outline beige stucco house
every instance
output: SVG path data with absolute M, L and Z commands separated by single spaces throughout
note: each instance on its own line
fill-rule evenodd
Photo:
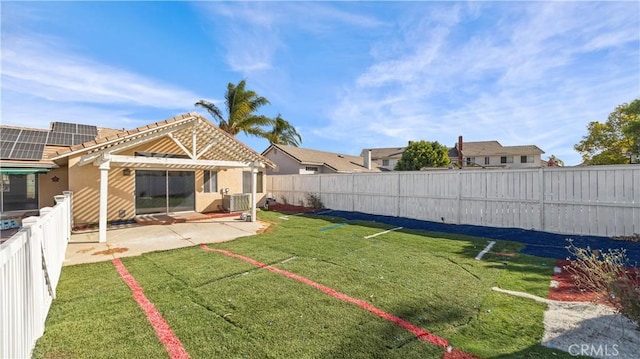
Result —
M 50 130 L 30 129 L 2 126 L 0 132 L 2 139 L 2 159 L 0 166 L 2 185 L 2 216 L 6 216 L 54 205 L 53 196 L 66 191 L 73 191 L 73 219 L 75 224 L 99 223 L 100 241 L 106 240 L 107 222 L 133 219 L 137 215 L 155 213 L 169 213 L 185 211 L 207 212 L 227 210 L 224 199 L 228 195 L 248 193 L 254 221 L 256 204 L 264 197 L 266 169 L 276 166 L 271 161 L 252 150 L 196 113 L 188 113 L 159 122 L 129 130 L 120 131 L 66 123 L 53 123 Z M 31 152 L 25 153 L 15 150 L 20 146 L 29 148 Z
M 321 151 L 277 144 L 272 144 L 266 150 L 262 152 L 262 155 L 278 166 L 277 168 L 267 168 L 267 174 L 271 175 L 298 174 L 346 173 L 369 172 L 379 172 L 378 166 L 373 166 L 367 154 L 361 157 L 330 152 Z

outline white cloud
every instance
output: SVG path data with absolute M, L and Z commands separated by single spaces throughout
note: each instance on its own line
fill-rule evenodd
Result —
M 65 49 L 65 44 L 58 38 L 41 35 L 28 35 L 27 29 L 22 29 L 23 33 L 19 36 L 12 33 L 4 33 L 3 37 L 1 58 L 2 124 L 47 128 L 51 121 L 77 122 L 108 127 L 113 125 L 120 126 L 136 127 L 150 121 L 158 121 L 175 115 L 193 110 L 194 99 L 201 98 L 193 92 L 123 69 L 101 63 Z M 155 117 L 158 113 L 162 118 Z
M 460 134 L 468 140 L 498 140 L 505 145 L 536 144 L 548 154 L 560 155 L 570 165 L 580 161 L 573 147 L 586 132 L 587 122 L 595 120 L 603 121 L 616 105 L 639 96 L 640 71 L 638 43 L 640 36 L 637 30 L 640 22 L 636 4 L 567 3 L 483 4 L 476 7 L 459 8 L 452 4 L 449 10 L 437 8 L 437 17 L 424 10 L 420 17 L 402 25 L 404 32 L 373 46 L 374 62 L 339 96 L 340 100 L 331 115 L 331 124 L 313 131 L 317 135 L 351 143 L 354 153 L 365 147 L 385 147 L 415 139 L 437 140 L 451 146 Z M 472 21 L 492 22 L 494 26 L 480 26 L 476 31 L 465 33 Z M 377 58 L 381 46 L 392 50 Z M 371 132 L 361 138 L 354 137 L 353 133 Z
M 279 53 L 288 47 L 283 37 L 283 33 L 293 33 L 300 31 L 315 33 L 321 33 L 332 31 L 343 26 L 369 28 L 384 25 L 374 18 L 344 11 L 323 4 L 310 2 L 273 2 L 263 3 L 259 2 L 241 3 L 209 2 L 211 3 L 196 3 L 197 9 L 202 11 L 215 28 L 211 33 L 217 43 L 221 44 L 225 51 L 224 57 L 231 70 L 241 73 L 245 77 L 252 77 L 257 74 L 267 71 L 277 70 L 276 59 Z
M 79 55 L 64 51 L 56 38 L 15 36 L 8 35 L 3 38 L 2 50 L 2 88 L 18 93 L 28 94 L 52 101 L 67 102 L 82 102 L 100 104 L 122 104 L 160 108 L 190 107 L 198 96 L 192 92 L 125 70 L 97 62 Z

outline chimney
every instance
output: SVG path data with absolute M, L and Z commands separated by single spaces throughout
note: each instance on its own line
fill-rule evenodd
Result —
M 458 139 L 458 143 L 457 147 L 458 153 L 458 163 L 460 168 L 464 167 L 463 166 L 463 136 L 459 136 Z
M 364 167 L 370 170 L 372 169 L 371 158 L 371 150 L 367 150 L 364 155 Z

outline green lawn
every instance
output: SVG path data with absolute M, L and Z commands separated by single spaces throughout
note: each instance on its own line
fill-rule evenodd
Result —
M 448 340 L 454 347 L 481 357 L 522 358 L 572 357 L 565 353 L 539 346 L 543 331 L 542 318 L 545 306 L 536 302 L 491 291 L 492 285 L 546 297 L 554 261 L 519 254 L 513 259 L 495 253 L 517 252 L 521 245 L 500 240 L 481 262 L 473 258 L 487 245 L 488 239 L 415 231 L 395 231 L 369 239 L 362 238 L 390 227 L 368 222 L 353 222 L 326 230 L 319 230 L 344 221 L 338 218 L 293 216 L 283 221 L 276 212 L 260 212 L 260 219 L 273 223 L 267 233 L 209 247 L 228 250 L 303 276 L 353 297 L 365 300 L 377 307 Z M 126 258 L 122 261 L 172 328 L 192 358 L 441 358 L 442 348 L 417 339 L 411 333 L 352 304 L 341 301 L 304 284 L 219 253 L 205 252 L 199 246 Z M 64 267 L 58 288 L 58 296 L 49 314 L 45 334 L 38 342 L 33 356 L 37 358 L 160 358 L 168 355 L 111 262 Z

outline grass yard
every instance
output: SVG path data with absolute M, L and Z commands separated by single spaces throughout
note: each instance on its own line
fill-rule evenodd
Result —
M 488 243 L 487 239 L 414 231 L 394 231 L 368 239 L 363 238 L 389 228 L 372 222 L 352 222 L 339 226 L 344 221 L 337 218 L 292 216 L 284 221 L 277 212 L 260 212 L 260 219 L 273 223 L 266 233 L 209 246 L 234 252 L 294 273 L 371 304 L 449 341 L 456 348 L 484 358 L 571 358 L 569 354 L 539 346 L 543 332 L 542 319 L 545 305 L 490 290 L 493 285 L 546 297 L 555 261 L 518 254 L 512 258 L 498 253 L 517 253 L 521 244 L 499 240 L 481 262 L 473 259 Z M 205 251 L 198 246 L 122 259 L 124 264 L 171 327 L 192 358 L 442 358 L 443 348 L 418 339 L 410 332 L 355 305 L 341 301 L 305 284 L 227 256 Z M 169 356 L 111 262 L 64 267 L 54 302 L 47 321 L 45 334 L 38 342 L 33 354 L 34 358 L 160 358 Z

